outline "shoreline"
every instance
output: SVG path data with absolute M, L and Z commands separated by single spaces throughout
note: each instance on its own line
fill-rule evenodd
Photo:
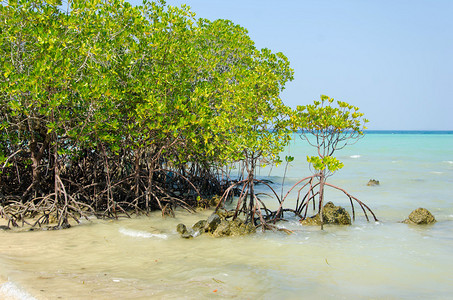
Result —
M 12 281 L 7 281 L 9 280 L 4 281 L 2 277 L 0 275 L 0 299 L 7 300 L 37 300 L 37 298 L 36 298 L 30 294 L 24 289 L 20 287 Z

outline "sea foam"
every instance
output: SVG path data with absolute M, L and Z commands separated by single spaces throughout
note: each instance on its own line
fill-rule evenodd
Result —
M 351 155 L 350 158 L 356 159 L 361 157 L 361 155 Z
M 168 237 L 167 235 L 163 234 L 155 234 L 144 231 L 132 230 L 130 229 L 120 228 L 119 231 L 122 234 L 128 236 L 142 238 L 152 238 L 167 239 Z
M 28 300 L 36 300 L 36 298 L 35 298 L 22 289 L 12 282 L 9 281 L 2 284 L 0 284 L 0 299 L 9 299 Z
M 438 175 L 440 175 L 444 174 L 444 172 L 436 171 L 432 171 L 428 173 Z

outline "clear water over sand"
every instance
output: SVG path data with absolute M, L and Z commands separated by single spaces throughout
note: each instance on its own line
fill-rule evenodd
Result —
M 426 298 L 447 299 L 453 292 L 453 195 L 453 134 L 368 134 L 365 139 L 336 153 L 346 166 L 328 181 L 346 189 L 371 207 L 381 221 L 368 223 L 360 211 L 353 226 L 340 227 L 326 226 L 323 232 L 317 227 L 302 227 L 296 218 L 288 215 L 289 221 L 278 225 L 295 231 L 291 236 L 281 232 L 267 232 L 245 237 L 213 238 L 203 235 L 192 240 L 182 240 L 174 229 L 178 223 L 192 224 L 212 213 L 208 210 L 195 215 L 180 211 L 175 218 L 162 219 L 158 212 L 148 218 L 85 222 L 68 230 L 40 232 L 0 232 L 0 298 L 24 299 L 195 299 L 216 297 L 245 299 L 299 299 L 303 297 L 314 297 L 318 299 L 377 299 Z M 299 179 L 310 174 L 304 159 L 311 149 L 303 142 L 297 140 L 288 150 L 295 159 L 288 172 L 284 189 L 286 190 Z M 438 221 L 435 225 L 418 227 L 399 223 L 416 207 L 426 207 L 433 213 Z M 339 192 L 327 191 L 327 199 L 350 210 L 349 201 Z M 275 182 L 274 187 L 279 191 L 283 170 L 282 166 L 273 169 L 269 178 Z M 379 180 L 382 185 L 375 187 L 365 186 L 370 178 Z M 260 170 L 260 176 L 267 177 L 269 169 Z M 291 208 L 294 204 L 294 196 L 285 205 Z M 273 200 L 267 199 L 268 206 L 273 206 Z

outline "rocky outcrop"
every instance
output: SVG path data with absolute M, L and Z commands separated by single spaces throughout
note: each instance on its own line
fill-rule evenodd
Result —
M 180 232 L 181 237 L 184 238 L 189 239 L 194 237 L 194 233 L 193 231 L 189 232 L 187 229 L 186 225 L 185 225 L 181 223 L 177 225 L 176 229 L 179 234 Z
M 345 225 L 351 225 L 351 219 L 349 214 L 343 207 L 339 206 L 335 206 L 332 202 L 327 202 L 323 208 L 323 218 L 324 224 Z M 321 219 L 319 213 L 314 216 L 304 219 L 300 221 L 302 225 L 306 225 L 310 226 L 316 225 L 321 226 Z
M 251 223 L 245 224 L 241 219 L 237 218 L 237 219 L 231 221 L 230 224 L 230 235 L 233 236 L 237 236 L 249 234 L 257 232 L 256 231 L 256 227 L 252 224 Z
M 374 179 L 370 179 L 368 183 L 367 182 L 367 186 L 379 186 L 380 184 L 380 182 L 379 181 Z
M 207 222 L 206 220 L 201 220 L 199 221 L 192 226 L 192 230 L 195 232 L 200 232 L 200 233 L 204 232 Z
M 205 230 L 207 232 L 214 232 L 219 224 L 221 223 L 221 219 L 219 215 L 214 213 L 215 214 L 210 215 L 206 221 Z
M 230 222 L 224 219 L 223 218 L 215 230 L 212 234 L 215 237 L 219 237 L 226 236 L 230 235 Z
M 211 207 L 216 207 L 221 200 L 221 197 L 217 195 L 210 198 L 198 198 L 197 201 L 197 207 L 201 209 L 207 209 Z
M 403 223 L 410 224 L 423 225 L 430 224 L 434 224 L 436 221 L 433 215 L 427 209 L 423 208 L 418 208 L 411 212 L 411 213 L 408 218 L 409 219 L 404 220 Z
M 185 225 L 181 223 L 177 225 L 176 229 L 178 233 L 182 234 L 186 232 L 187 232 L 187 228 L 186 225 Z
M 252 223 L 245 224 L 241 219 L 237 218 L 233 220 L 234 216 L 234 212 L 226 211 L 219 211 L 209 216 L 207 220 L 201 220 L 194 224 L 190 230 L 183 224 L 178 224 L 176 230 L 180 233 L 181 237 L 186 238 L 192 238 L 204 233 L 210 234 L 214 237 L 235 236 L 250 234 L 256 232 L 256 228 Z
M 250 234 L 256 232 L 256 227 L 252 224 L 251 223 L 245 224 L 242 220 L 237 218 L 237 219 L 230 221 L 223 219 L 216 229 L 212 234 L 214 237 L 233 236 L 238 236 Z

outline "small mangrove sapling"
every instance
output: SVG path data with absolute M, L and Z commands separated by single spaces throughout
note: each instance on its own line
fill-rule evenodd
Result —
M 359 108 L 342 101 L 337 101 L 325 95 L 321 95 L 320 101 L 316 101 L 311 105 L 297 107 L 296 112 L 292 119 L 293 130 L 300 133 L 300 137 L 306 141 L 317 150 L 317 156 L 307 156 L 307 160 L 313 175 L 303 178 L 292 187 L 282 199 L 281 204 L 276 216 L 279 216 L 282 210 L 282 204 L 291 191 L 298 187 L 298 195 L 295 210 L 296 214 L 306 217 L 309 203 L 311 200 L 315 209 L 316 198 L 318 201 L 318 211 L 321 223 L 321 229 L 323 229 L 323 213 L 324 191 L 326 186 L 339 190 L 349 198 L 351 204 L 354 220 L 355 214 L 353 200 L 359 204 L 368 220 L 367 209 L 373 216 L 374 220 L 378 221 L 376 217 L 369 207 L 343 189 L 334 185 L 327 183 L 327 179 L 337 171 L 343 167 L 343 163 L 333 156 L 336 151 L 356 142 L 364 135 L 363 131 L 368 120 L 363 117 L 363 113 L 359 112 Z M 305 194 L 301 192 L 307 187 Z

